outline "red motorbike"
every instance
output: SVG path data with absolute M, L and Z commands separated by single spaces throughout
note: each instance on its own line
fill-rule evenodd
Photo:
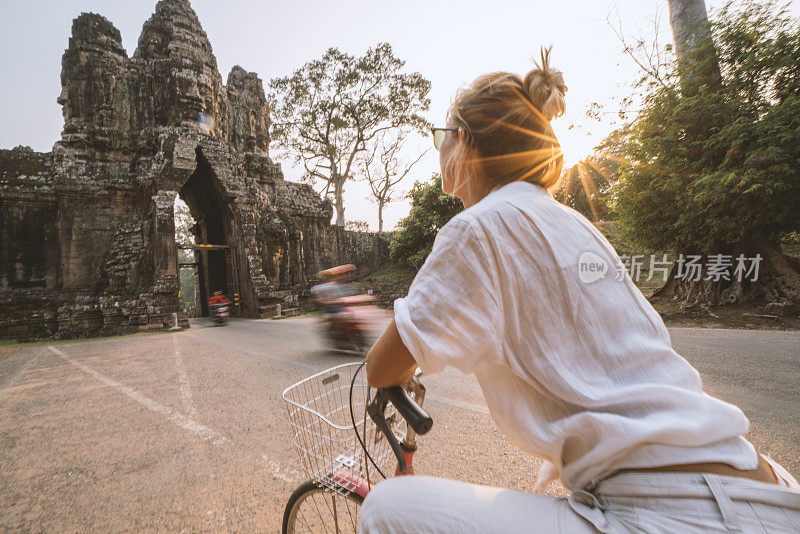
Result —
M 225 325 L 230 314 L 230 301 L 219 291 L 213 294 L 209 301 L 209 310 L 215 325 L 220 326 Z

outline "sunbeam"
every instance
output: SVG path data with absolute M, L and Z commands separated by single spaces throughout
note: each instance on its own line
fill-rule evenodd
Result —
M 533 137 L 545 140 L 554 144 L 559 144 L 559 140 L 554 137 L 520 126 L 509 123 L 504 121 L 498 120 L 497 123 L 514 130 Z
M 587 175 L 586 168 L 583 162 L 578 164 L 579 176 L 591 211 L 595 222 L 597 222 L 598 218 L 596 210 L 594 205 L 593 198 L 596 192 L 596 188 L 594 183 Z
M 518 178 L 517 181 L 521 181 L 532 175 L 548 165 L 560 157 L 563 157 L 563 154 L 560 149 L 559 149 L 555 154 L 541 163 L 535 167 L 531 169 Z

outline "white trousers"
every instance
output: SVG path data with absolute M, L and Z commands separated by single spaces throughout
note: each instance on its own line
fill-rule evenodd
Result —
M 529 534 L 704 533 L 739 532 L 744 533 L 800 533 L 800 488 L 789 487 L 797 483 L 790 476 L 779 485 L 717 475 L 685 473 L 626 473 L 614 475 L 602 481 L 591 491 L 575 491 L 566 499 L 518 491 L 474 485 L 448 479 L 413 476 L 391 478 L 381 482 L 368 494 L 360 513 L 360 530 L 361 534 L 422 533 Z

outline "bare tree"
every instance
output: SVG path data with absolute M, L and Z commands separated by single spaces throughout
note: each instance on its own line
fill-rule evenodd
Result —
M 383 233 L 383 210 L 386 205 L 394 201 L 395 187 L 401 182 L 428 151 L 424 151 L 414 160 L 409 163 L 402 161 L 399 157 L 399 153 L 403 146 L 409 131 L 398 128 L 393 130 L 381 132 L 371 151 L 362 154 L 360 163 L 362 172 L 371 189 L 372 196 L 378 207 L 378 231 Z
M 661 5 L 657 5 L 654 17 L 652 21 L 652 36 L 627 36 L 622 19 L 618 11 L 616 11 L 616 21 L 612 21 L 611 14 L 607 19 L 607 23 L 623 46 L 623 52 L 633 60 L 642 72 L 644 77 L 642 82 L 648 79 L 654 83 L 666 88 L 669 84 L 668 76 L 670 63 L 668 54 L 671 50 L 671 45 L 662 46 L 659 40 L 661 20 L 662 16 Z

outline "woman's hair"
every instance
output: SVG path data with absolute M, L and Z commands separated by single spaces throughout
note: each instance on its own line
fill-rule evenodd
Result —
M 550 67 L 549 61 L 550 49 L 541 48 L 541 62 L 523 78 L 513 73 L 497 72 L 483 75 L 456 94 L 447 118 L 449 126 L 463 128 L 468 143 L 459 143 L 444 169 L 445 173 L 454 172 L 458 183 L 454 190 L 470 185 L 479 170 L 492 187 L 518 180 L 525 180 L 549 188 L 558 183 L 563 163 L 561 147 L 550 125 L 550 120 L 565 113 L 565 94 L 567 89 L 561 72 Z M 478 155 L 470 147 L 477 149 Z

